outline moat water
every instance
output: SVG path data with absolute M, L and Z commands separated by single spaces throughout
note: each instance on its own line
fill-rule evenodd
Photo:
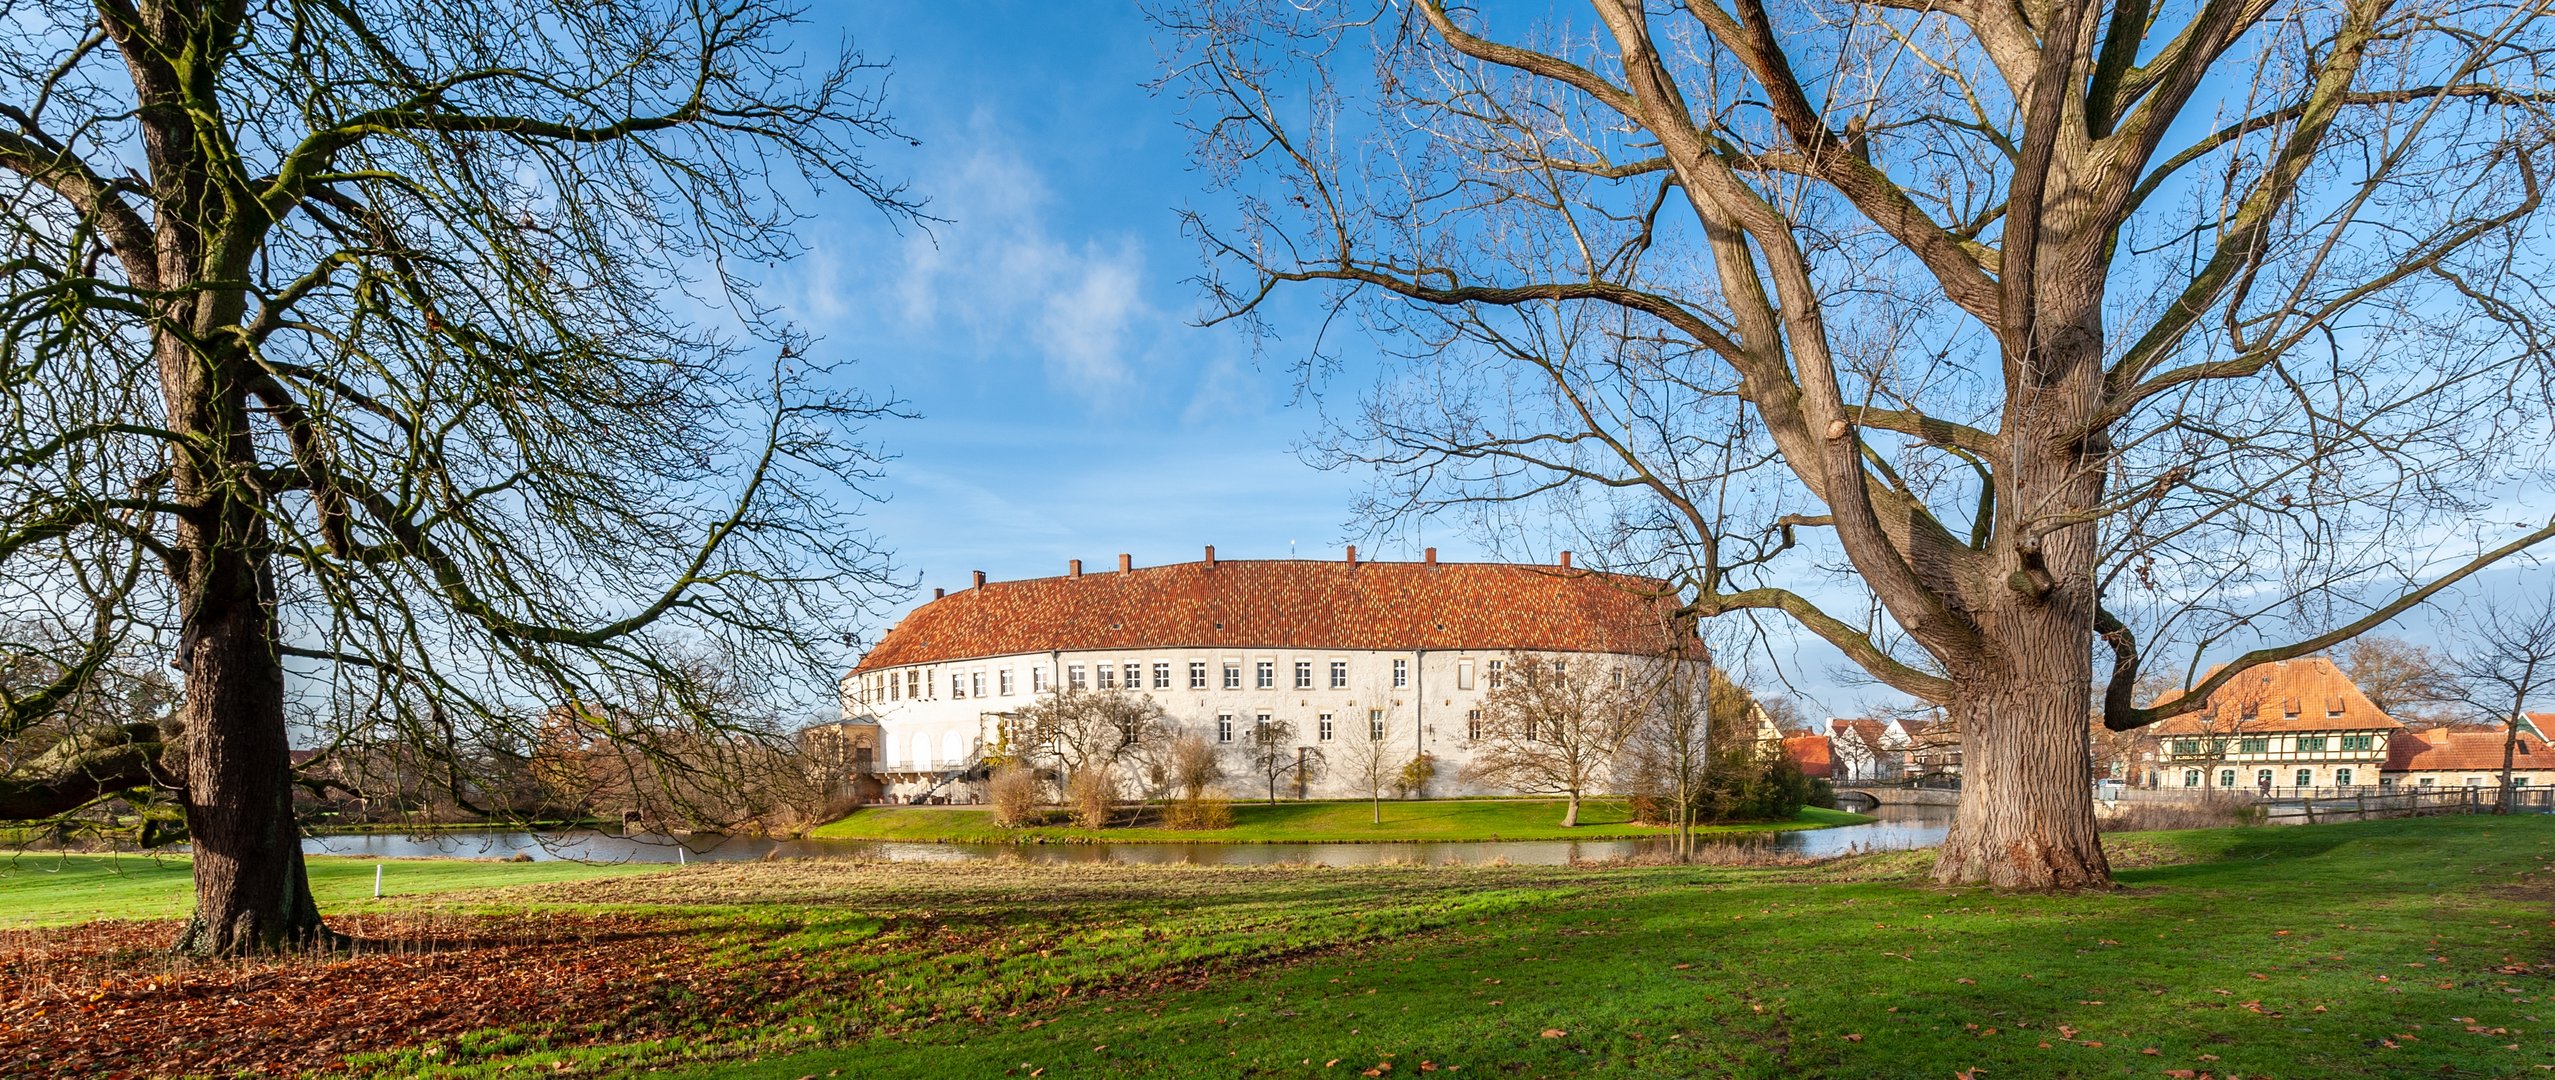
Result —
M 1248 865 L 1294 863 L 1342 866 L 1385 863 L 1562 865 L 1666 854 L 1671 841 L 1660 838 L 1553 841 L 1233 844 L 1229 843 L 963 844 L 697 836 L 619 835 L 601 832 L 472 831 L 460 832 L 318 836 L 304 840 L 305 853 L 380 858 L 433 857 L 567 859 L 607 862 L 733 861 L 769 858 L 822 858 L 900 861 L 997 861 L 1083 863 Z M 1929 847 L 1940 843 L 1952 819 L 1950 806 L 1882 807 L 1873 823 L 1810 830 L 1702 837 L 1698 842 L 1741 844 L 1813 858 L 1873 851 Z

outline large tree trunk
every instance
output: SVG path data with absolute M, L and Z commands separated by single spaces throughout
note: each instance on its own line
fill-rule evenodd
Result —
M 2110 871 L 2095 831 L 2085 679 L 2035 673 L 2037 678 L 2016 677 L 1998 685 L 1979 686 L 1953 708 L 1962 739 L 1961 791 L 1956 817 L 1939 854 L 1934 873 L 1936 881 L 2024 889 L 2068 889 L 2107 885 Z
M 260 465 L 248 418 L 247 359 L 231 349 L 199 349 L 164 335 L 157 348 L 174 428 L 196 439 L 172 470 L 176 496 L 195 510 L 179 526 L 181 628 L 176 664 L 185 674 L 184 698 L 178 713 L 186 749 L 185 817 L 192 844 L 197 907 L 177 946 L 181 951 L 212 955 L 273 951 L 331 941 L 309 889 L 293 813 L 290 750 L 284 708 L 284 675 L 279 654 L 271 540 L 251 477 Z M 180 309 L 215 327 L 233 322 L 229 305 L 211 300 Z
M 204 590 L 192 608 L 183 656 L 186 663 L 185 698 L 180 712 L 187 744 L 187 783 L 184 806 L 193 848 L 196 911 L 177 944 L 180 951 L 225 955 L 303 947 L 329 940 L 310 891 L 293 814 L 288 735 L 284 717 L 283 680 L 270 607 L 264 603 L 263 573 L 247 553 L 216 544 L 198 574 Z
M 1567 809 L 1561 827 L 1566 828 L 1576 827 L 1579 815 L 1581 803 L 1581 798 L 1578 791 L 1574 790 L 1568 793 Z
M 1977 653 L 1949 664 L 1955 688 L 1949 707 L 1962 748 L 1960 803 L 1933 874 L 1936 881 L 2026 889 L 2069 889 L 2108 885 L 2110 872 L 2096 833 L 2091 785 L 2092 659 L 2099 602 L 2095 587 L 2097 529 L 2087 523 L 2064 524 L 2065 517 L 2102 504 L 2109 434 L 2092 422 L 2099 408 L 2103 368 L 2101 264 L 2064 220 L 2050 220 L 2038 272 L 2037 319 L 2007 351 L 2013 370 L 2004 416 L 2010 460 L 1994 481 L 2000 510 L 1993 576 L 1970 591 L 1982 640 Z

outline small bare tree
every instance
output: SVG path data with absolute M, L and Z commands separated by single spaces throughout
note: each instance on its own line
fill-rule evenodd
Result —
M 2489 599 L 2471 609 L 2459 634 L 2464 640 L 2454 667 L 2466 702 L 2480 715 L 2496 720 L 2504 730 L 2504 746 L 2497 813 L 2510 813 L 2514 801 L 2513 778 L 2518 738 L 2529 702 L 2555 690 L 2555 590 L 2524 605 L 2511 606 Z
M 1568 800 L 1562 827 L 1576 827 L 1584 795 L 1606 780 L 1643 716 L 1635 697 L 1606 679 L 1569 671 L 1564 662 L 1532 653 L 1511 655 L 1502 681 L 1482 699 L 1483 729 L 1472 760 L 1466 767 L 1466 777 L 1525 793 L 1560 794 Z
M 1150 697 L 1114 690 L 1080 690 L 1059 688 L 1020 710 L 1013 718 L 1014 737 L 1029 757 L 1055 767 L 1069 791 L 1072 778 L 1088 770 L 1113 771 L 1123 764 L 1136 762 L 1175 737 L 1178 732 L 1161 705 Z
M 1281 783 L 1299 790 L 1320 778 L 1326 766 L 1322 753 L 1316 748 L 1297 745 L 1295 726 L 1282 718 L 1254 722 L 1239 750 L 1250 772 L 1265 783 L 1268 802 L 1274 806 Z
M 1694 843 L 1693 829 L 1700 792 L 1710 771 L 1713 751 L 1711 688 L 1720 675 L 1704 664 L 1671 661 L 1648 663 L 1625 670 L 1623 677 L 1639 717 L 1626 746 L 1632 773 L 1655 797 L 1667 800 L 1677 833 L 1675 848 L 1679 861 L 1691 859 Z
M 1376 735 L 1372 727 L 1362 719 L 1346 735 L 1339 750 L 1337 771 L 1370 800 L 1372 823 L 1381 825 L 1380 804 L 1383 793 L 1396 783 L 1404 760 L 1399 754 L 1399 748 L 1390 738 Z

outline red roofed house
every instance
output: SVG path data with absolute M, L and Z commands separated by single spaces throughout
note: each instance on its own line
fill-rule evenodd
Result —
M 2499 788 L 2508 732 L 2498 727 L 2468 728 L 2443 727 L 2424 731 L 2405 731 L 2392 738 L 2385 773 L 2391 785 L 2400 789 L 2465 788 Z M 2518 730 L 2516 744 L 2510 747 L 2514 789 L 2555 783 L 2555 748 L 2550 748 L 2541 725 L 2555 721 L 2555 713 L 2527 713 Z
M 1829 735 L 1814 735 L 1788 736 L 1782 740 L 1783 752 L 1806 776 L 1815 779 L 1833 779 L 1835 775 L 1835 764 Z
M 2162 744 L 2164 787 L 2204 791 L 2231 789 L 2252 791 L 2341 790 L 2380 785 L 2393 740 L 2403 737 L 2404 726 L 2376 706 L 2330 659 L 2319 656 L 2264 665 L 2244 672 L 2220 689 L 2201 709 L 2165 720 L 2156 727 Z M 2158 701 L 2174 700 L 2171 692 Z
M 1285 719 L 1313 752 L 1348 734 L 1380 729 L 1410 753 L 1435 756 L 1441 787 L 1458 791 L 1483 698 L 1515 651 L 1564 656 L 1572 671 L 1613 670 L 1696 648 L 1692 627 L 1674 630 L 1674 590 L 1655 580 L 1572 568 L 1567 552 L 1556 566 L 1439 562 L 1431 548 L 1422 562 L 1359 562 L 1353 547 L 1345 560 L 1217 560 L 1211 547 L 1202 561 L 1138 569 L 1122 554 L 1115 573 L 1084 574 L 1078 559 L 1064 576 L 976 585 L 923 603 L 888 631 L 842 682 L 845 716 L 871 715 L 882 725 L 877 767 L 892 797 L 931 793 L 967 771 L 1000 739 L 1003 719 L 1055 687 L 1140 692 L 1161 703 L 1174 719 L 1224 745 L 1246 739 L 1251 724 Z

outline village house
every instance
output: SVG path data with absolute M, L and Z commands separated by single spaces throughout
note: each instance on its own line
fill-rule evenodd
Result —
M 2383 786 L 2392 743 L 2406 728 L 2374 704 L 2329 658 L 2318 656 L 2270 664 L 2244 672 L 2220 689 L 2202 708 L 2157 724 L 2164 787 L 2204 792 L 2238 790 L 2257 793 L 2348 790 Z M 2170 692 L 2158 700 L 2167 703 L 2179 695 Z
M 2503 728 L 2493 727 L 2446 727 L 2400 733 L 2390 742 L 2385 781 L 2398 789 L 2481 788 L 2501 786 L 2507 734 Z M 2555 748 L 2550 748 L 2541 725 L 2555 721 L 2555 713 L 2525 713 L 2514 745 L 2510 745 L 2513 788 L 2541 787 L 2555 782 Z
M 1870 783 L 1891 781 L 1900 777 L 1903 749 L 1893 743 L 1896 737 L 1890 721 L 1868 718 L 1831 718 L 1828 722 L 1834 779 L 1840 783 Z

